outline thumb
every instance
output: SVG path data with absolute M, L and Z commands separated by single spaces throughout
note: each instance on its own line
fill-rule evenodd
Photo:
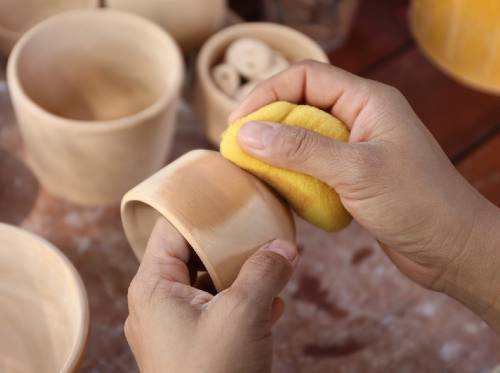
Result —
M 260 249 L 245 262 L 237 278 L 229 290 L 229 297 L 233 296 L 239 305 L 249 305 L 253 311 L 266 313 L 271 309 L 274 300 L 286 285 L 290 278 L 298 258 L 298 254 L 296 246 L 288 241 L 280 240 L 275 240 Z
M 303 128 L 287 126 L 272 122 L 248 122 L 242 126 L 238 133 L 238 141 L 243 150 L 254 157 L 274 166 L 306 174 L 321 180 L 333 187 L 337 180 L 341 179 L 342 174 L 348 172 L 352 165 L 351 159 L 354 145 L 335 140 Z

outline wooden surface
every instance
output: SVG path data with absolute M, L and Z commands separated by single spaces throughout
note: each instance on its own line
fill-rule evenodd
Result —
M 283 318 L 276 327 L 274 373 L 368 372 L 487 372 L 500 363 L 500 339 L 480 320 L 459 304 L 445 296 L 421 289 L 401 275 L 385 257 L 371 236 L 355 224 L 338 234 L 328 235 L 300 221 L 298 225 L 298 239 L 302 249 L 302 258 L 298 269 L 284 295 L 287 307 Z M 88 291 L 91 309 L 91 330 L 89 346 L 83 364 L 83 372 L 135 372 L 136 367 L 123 335 L 122 325 L 127 313 L 126 298 L 127 287 L 138 265 L 123 235 L 117 206 L 106 208 L 81 208 L 49 196 L 22 161 L 23 151 L 4 85 L 0 84 L 0 220 L 20 225 L 47 238 L 65 252 L 81 273 Z M 414 46 L 406 28 L 406 0 L 364 0 L 353 33 L 344 48 L 331 54 L 332 61 L 349 70 L 396 85 L 407 97 L 467 179 L 494 203 L 500 204 L 500 98 L 477 93 L 450 80 L 426 60 Z M 202 136 L 198 118 L 194 117 L 188 106 L 182 105 L 172 159 L 191 149 L 209 146 Z

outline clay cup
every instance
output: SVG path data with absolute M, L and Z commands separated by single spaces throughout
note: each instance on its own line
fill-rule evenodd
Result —
M 170 150 L 175 127 L 175 116 L 184 73 L 182 55 L 173 38 L 152 22 L 135 15 L 119 11 L 96 9 L 67 12 L 44 21 L 26 33 L 16 46 L 9 59 L 7 73 L 9 88 L 17 119 L 28 154 L 28 161 L 37 177 L 50 193 L 76 203 L 87 205 L 99 205 L 117 203 L 127 190 L 162 167 Z
M 207 150 L 195 150 L 184 155 L 131 190 L 123 198 L 121 208 L 123 226 L 129 242 L 137 257 L 141 260 L 154 224 L 159 216 L 163 216 L 181 233 L 203 263 L 217 290 L 221 291 L 231 285 L 245 260 L 264 244 L 278 238 L 295 241 L 295 231 L 293 219 L 289 209 L 271 190 L 254 176 L 242 170 L 216 152 Z

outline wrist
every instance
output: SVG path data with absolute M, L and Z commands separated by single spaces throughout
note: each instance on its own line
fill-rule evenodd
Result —
M 436 283 L 435 289 L 443 292 L 461 302 L 486 321 L 495 329 L 500 331 L 500 210 L 495 206 L 481 197 L 481 199 L 475 207 L 474 216 L 470 231 L 459 249 L 456 257 L 451 260 Z

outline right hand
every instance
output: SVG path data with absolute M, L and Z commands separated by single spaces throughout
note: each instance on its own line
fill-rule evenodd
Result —
M 238 140 L 244 151 L 267 163 L 313 176 L 327 183 L 337 191 L 345 207 L 355 219 L 376 237 L 389 257 L 404 274 L 425 287 L 445 291 L 467 304 L 482 316 L 495 306 L 495 297 L 500 291 L 500 253 L 493 248 L 500 242 L 492 233 L 500 223 L 498 209 L 482 197 L 457 171 L 402 95 L 395 89 L 386 85 L 359 77 L 329 65 L 307 61 L 296 65 L 264 82 L 260 83 L 231 116 L 231 122 L 269 103 L 280 100 L 313 105 L 331 113 L 345 123 L 351 131 L 349 143 L 342 143 L 301 128 L 283 126 L 276 123 L 247 123 L 240 129 Z

